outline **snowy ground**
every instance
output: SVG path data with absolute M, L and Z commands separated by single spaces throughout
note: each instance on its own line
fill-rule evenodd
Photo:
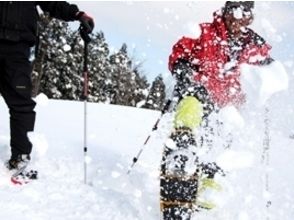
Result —
M 40 174 L 39 180 L 25 186 L 15 186 L 11 184 L 3 164 L 9 156 L 9 137 L 8 114 L 5 104 L 0 97 L 0 113 L 1 117 L 0 136 L 0 219 L 29 220 L 33 219 L 76 220 L 85 219 L 106 220 L 153 220 L 160 219 L 159 206 L 159 165 L 163 144 L 167 137 L 171 126 L 171 115 L 167 115 L 162 119 L 158 131 L 154 133 L 149 143 L 146 147 L 139 161 L 132 171 L 130 175 L 126 175 L 127 169 L 148 135 L 160 112 L 133 108 L 100 104 L 88 104 L 88 145 L 90 162 L 88 166 L 88 184 L 83 184 L 83 103 L 77 102 L 48 100 L 42 94 L 38 99 L 36 128 L 35 133 L 30 135 L 34 145 L 32 166 L 38 169 Z M 212 115 L 212 125 L 217 119 L 224 122 L 224 126 L 215 125 L 214 129 L 219 135 L 214 136 L 213 149 L 200 157 L 204 160 L 209 161 L 217 161 L 227 172 L 226 177 L 219 177 L 223 190 L 209 195 L 218 205 L 214 210 L 197 213 L 194 220 L 264 220 L 268 214 L 271 220 L 292 220 L 294 216 L 294 177 L 292 171 L 294 164 L 294 140 L 289 137 L 294 128 L 293 102 L 289 96 L 294 92 L 291 86 L 287 90 L 274 94 L 268 101 L 270 125 L 270 164 L 267 168 L 262 162 L 264 131 L 264 106 L 251 103 L 245 106 L 239 113 L 233 108 L 227 108 L 218 115 Z M 265 193 L 265 176 L 267 172 L 269 176 L 269 188 L 270 194 Z M 225 148 L 230 132 L 234 138 L 229 150 Z M 251 97 L 256 95 L 255 90 L 251 89 Z M 270 199 L 271 205 L 266 209 L 266 203 Z

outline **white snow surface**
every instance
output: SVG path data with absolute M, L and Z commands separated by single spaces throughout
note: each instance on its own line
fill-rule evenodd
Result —
M 159 116 L 160 112 L 135 108 L 91 103 L 87 103 L 87 144 L 88 152 L 87 156 L 88 180 L 84 185 L 84 163 L 83 142 L 84 102 L 48 100 L 46 96 L 42 94 L 37 97 L 37 117 L 35 131 L 29 135 L 34 145 L 31 166 L 39 170 L 39 179 L 25 186 L 17 186 L 10 183 L 9 176 L 3 164 L 10 157 L 9 136 L 9 114 L 4 102 L 0 97 L 0 113 L 1 117 L 0 136 L 0 219 L 27 220 L 78 220 L 82 219 L 109 220 L 160 220 L 159 199 L 159 171 L 162 149 L 172 126 L 172 113 L 164 115 L 157 131 L 153 133 L 139 160 L 129 175 L 125 174 L 150 132 L 153 125 Z M 294 140 L 288 137 L 293 130 L 294 118 L 291 80 L 284 75 L 285 71 L 281 65 L 258 71 L 247 66 L 247 73 L 254 72 L 257 81 L 243 79 L 243 84 L 249 99 L 248 103 L 238 110 L 231 106 L 224 109 L 218 114 L 211 115 L 211 123 L 214 129 L 213 144 L 211 150 L 204 146 L 199 150 L 200 160 L 215 162 L 222 166 L 226 173 L 225 177 L 217 176 L 216 179 L 223 189 L 219 192 L 215 191 L 209 196 L 218 206 L 212 210 L 196 213 L 192 220 L 262 220 L 269 216 L 271 220 L 294 220 L 294 177 L 292 171 L 294 164 Z M 262 161 L 264 149 L 263 142 L 265 136 L 265 110 L 266 106 L 269 110 L 270 161 L 266 166 Z M 268 87 L 262 74 L 271 70 L 277 73 L 269 79 L 281 84 L 273 87 Z M 265 187 L 265 174 L 269 177 L 268 192 Z M 269 199 L 271 204 L 267 209 L 266 204 Z M 196 134 L 202 134 L 200 129 Z M 230 147 L 226 146 L 231 142 Z

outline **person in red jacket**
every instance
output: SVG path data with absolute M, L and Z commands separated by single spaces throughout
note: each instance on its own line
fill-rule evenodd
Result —
M 200 24 L 201 30 L 201 36 L 197 39 L 193 39 L 184 37 L 176 43 L 173 47 L 172 53 L 169 58 L 169 69 L 176 78 L 178 82 L 192 78 L 192 80 L 204 86 L 213 102 L 219 107 L 223 107 L 229 104 L 240 106 L 244 101 L 244 96 L 242 93 L 240 85 L 240 65 L 245 63 L 255 65 L 260 65 L 269 64 L 272 60 L 269 54 L 271 47 L 264 39 L 248 27 L 253 21 L 253 14 L 252 9 L 255 3 L 251 1 L 241 2 L 227 1 L 223 10 L 214 13 L 214 19 L 212 23 L 206 23 Z
M 222 9 L 214 13 L 213 22 L 200 24 L 201 30 L 201 35 L 196 39 L 184 37 L 177 42 L 172 48 L 172 52 L 169 58 L 169 69 L 176 80 L 174 95 L 178 100 L 174 123 L 174 129 L 169 140 L 165 146 L 161 166 L 161 208 L 163 215 L 163 219 L 189 219 L 194 209 L 197 197 L 198 181 L 201 175 L 205 175 L 209 178 L 213 178 L 214 174 L 221 169 L 215 163 L 209 164 L 201 164 L 198 159 L 196 149 L 197 144 L 195 140 L 194 133 L 195 128 L 203 126 L 205 120 L 212 111 L 229 105 L 233 105 L 239 108 L 245 101 L 245 96 L 241 90 L 240 79 L 240 64 L 265 65 L 270 64 L 273 60 L 270 55 L 271 46 L 260 36 L 248 27 L 252 23 L 254 18 L 253 13 L 254 1 L 227 1 Z M 191 164 L 195 164 L 195 170 L 191 170 Z

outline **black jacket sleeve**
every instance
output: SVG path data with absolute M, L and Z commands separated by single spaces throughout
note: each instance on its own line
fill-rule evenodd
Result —
M 76 4 L 69 4 L 68 2 L 62 1 L 39 1 L 35 3 L 40 6 L 43 11 L 48 12 L 49 12 L 50 16 L 55 17 L 53 18 L 61 19 L 65 21 L 72 21 L 77 20 L 77 16 L 76 15 L 79 10 Z

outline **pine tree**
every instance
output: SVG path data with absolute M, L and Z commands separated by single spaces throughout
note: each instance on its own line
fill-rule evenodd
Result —
M 110 56 L 110 62 L 112 65 L 112 78 L 113 94 L 112 98 L 111 103 L 116 104 L 123 105 L 136 106 L 138 102 L 142 101 L 142 100 L 146 99 L 146 92 L 144 92 L 148 87 L 149 85 L 145 77 L 141 77 L 138 70 L 134 69 L 132 65 L 132 61 L 130 59 L 127 54 L 127 45 L 123 44 L 119 52 Z
M 36 95 L 41 92 L 46 94 L 50 98 L 56 99 L 77 100 L 81 100 L 83 85 L 83 74 L 84 44 L 77 31 L 70 30 L 67 23 L 42 15 L 39 29 L 40 31 L 40 44 L 34 67 L 34 94 Z M 110 55 L 109 47 L 104 36 L 103 31 L 95 34 L 91 35 L 92 40 L 88 47 L 89 91 L 88 101 L 93 102 L 99 102 L 132 106 L 138 106 L 136 105 L 147 97 L 149 84 L 145 78 L 137 67 L 133 67 L 133 63 L 128 56 L 127 49 L 127 45 L 123 44 L 120 50 L 116 53 Z
M 40 85 L 40 91 L 46 94 L 50 98 L 61 99 L 74 100 L 78 100 L 82 89 L 80 81 L 81 81 L 81 76 L 77 73 L 79 73 L 81 68 L 80 65 L 81 55 L 72 52 L 73 48 L 72 46 L 73 40 L 72 36 L 77 36 L 77 34 L 73 33 L 68 27 L 67 23 L 56 19 L 52 19 L 46 26 L 42 27 L 44 31 L 41 31 L 40 40 L 40 45 L 46 45 L 46 53 L 44 56 L 44 61 L 42 67 L 43 72 Z
M 35 94 L 42 92 L 46 94 L 49 98 L 73 100 L 80 100 L 82 92 L 83 84 L 82 72 L 84 44 L 79 36 L 78 32 L 71 31 L 66 23 L 55 19 L 50 20 L 50 22 L 45 22 L 45 18 L 42 16 L 40 27 L 40 45 L 35 67 L 35 75 L 41 79 L 39 92 L 35 89 Z M 106 80 L 105 72 L 110 72 L 105 70 L 107 66 L 107 57 L 109 54 L 109 50 L 104 38 L 103 33 L 98 33 L 92 37 L 93 41 L 89 45 L 89 74 L 90 80 L 89 85 L 90 89 L 89 101 L 105 101 L 107 98 L 100 93 L 104 86 L 98 84 Z M 36 82 L 34 82 L 36 88 L 37 87 Z
M 111 94 L 111 66 L 108 59 L 109 53 L 109 47 L 105 39 L 103 32 L 100 32 L 92 36 L 92 40 L 89 46 L 88 69 L 89 67 L 89 83 L 90 81 L 89 88 L 89 101 L 96 102 L 100 102 L 109 103 L 110 98 Z
M 150 83 L 149 85 L 148 81 L 143 73 L 143 71 L 141 71 L 141 64 L 139 64 L 135 66 L 133 70 L 136 77 L 135 76 L 136 88 L 135 93 L 134 100 L 136 104 L 136 107 L 142 107 L 142 104 L 146 102 L 147 97 L 149 93 L 149 89 Z
M 46 53 L 47 55 L 48 42 L 44 39 L 42 35 L 38 37 L 40 38 L 39 39 L 38 43 L 35 48 L 35 58 L 33 62 L 32 82 L 33 86 L 32 92 L 32 96 L 34 97 L 38 95 L 42 77 L 43 75 L 43 65 L 45 58 Z M 41 14 L 40 17 L 38 24 L 39 22 L 39 31 L 40 33 L 44 33 L 45 26 L 48 25 L 51 20 L 50 16 L 47 14 Z
M 146 103 L 143 107 L 146 108 L 151 109 L 160 110 L 162 109 L 165 102 L 166 97 L 165 90 L 165 85 L 163 81 L 163 79 L 161 75 L 160 75 L 156 77 L 152 84 Z

